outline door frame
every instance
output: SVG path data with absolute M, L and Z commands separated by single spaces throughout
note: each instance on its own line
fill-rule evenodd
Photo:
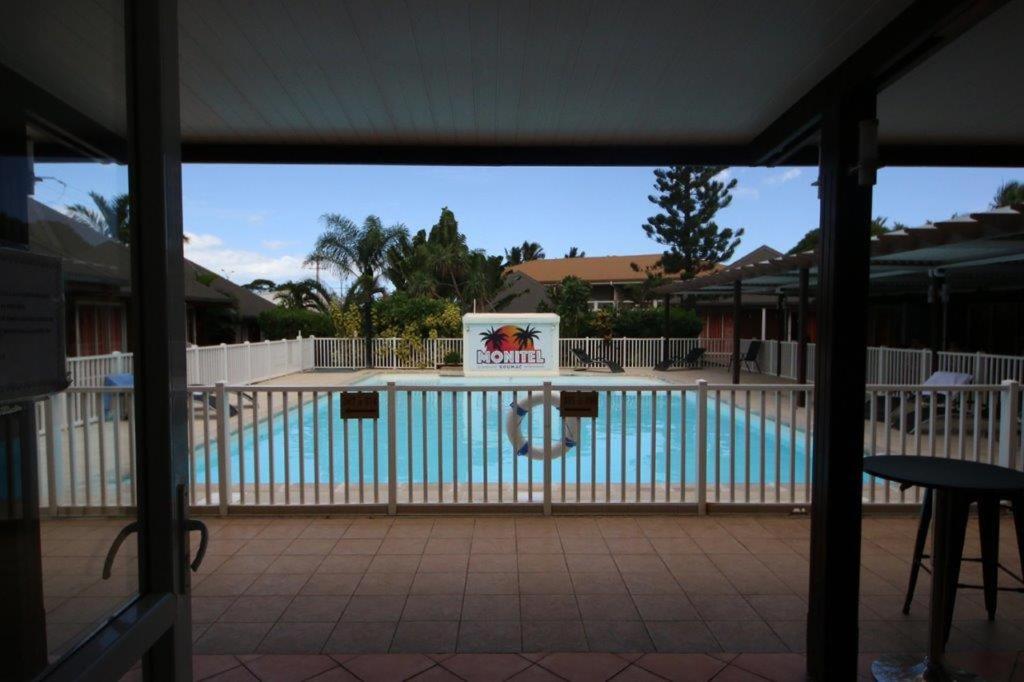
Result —
M 187 401 L 182 236 L 177 0 L 124 0 L 125 49 L 131 239 L 132 296 L 130 306 L 135 337 L 135 396 L 137 453 L 146 453 L 136 462 L 139 535 L 139 595 L 67 656 L 43 672 L 41 680 L 107 680 L 120 678 L 141 658 L 144 680 L 191 680 L 192 663 L 187 482 Z

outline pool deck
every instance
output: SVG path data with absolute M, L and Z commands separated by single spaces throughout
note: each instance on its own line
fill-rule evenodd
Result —
M 662 654 L 708 654 L 692 661 L 713 664 L 715 676 L 738 654 L 792 654 L 803 654 L 808 584 L 809 521 L 805 516 L 728 514 L 711 516 L 507 516 L 419 517 L 355 516 L 207 518 L 212 537 L 207 558 L 193 580 L 194 641 L 196 654 L 238 656 L 220 662 L 249 666 L 253 654 L 336 655 L 322 664 L 347 667 L 354 654 L 402 654 L 506 653 L 520 656 L 493 659 L 531 668 L 538 663 L 557 680 L 562 673 L 543 664 L 550 652 L 616 652 L 616 675 L 633 663 L 650 673 L 642 679 L 671 678 L 672 666 L 658 662 Z M 111 581 L 99 580 L 103 554 L 124 520 L 91 518 L 43 521 L 44 578 L 51 648 L 56 652 L 134 591 L 132 545 L 128 542 L 119 554 Z M 906 516 L 865 518 L 862 549 L 860 648 L 866 662 L 880 652 L 919 652 L 925 647 L 929 578 L 923 574 L 910 616 L 900 613 L 917 519 Z M 1012 663 L 1024 644 L 1024 594 L 1001 592 L 997 621 L 987 622 L 980 591 L 960 590 L 949 648 L 966 656 L 984 650 L 986 660 Z M 1011 523 L 1003 523 L 1001 541 L 1004 562 L 1016 570 L 1017 558 Z M 392 660 L 444 666 L 445 656 L 408 656 Z M 978 555 L 977 526 L 971 521 L 965 555 Z M 978 564 L 964 563 L 962 580 L 979 581 Z M 795 657 L 773 659 L 792 671 Z

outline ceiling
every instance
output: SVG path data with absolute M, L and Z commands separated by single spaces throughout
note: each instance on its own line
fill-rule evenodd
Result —
M 181 121 L 184 143 L 367 146 L 461 146 L 746 145 L 907 6 L 910 0 L 722 0 L 718 2 L 578 0 L 507 3 L 496 0 L 179 0 Z M 1024 79 L 1006 75 L 1008 55 L 1019 53 L 1017 26 L 1024 25 L 1024 0 L 1014 0 L 881 94 L 879 105 L 883 142 L 1024 142 Z M 17 0 L 16 20 L 0 22 L 0 60 L 114 132 L 125 131 L 122 6 L 120 0 Z

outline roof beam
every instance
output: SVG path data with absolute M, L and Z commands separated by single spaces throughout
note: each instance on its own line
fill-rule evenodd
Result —
M 820 124 L 824 103 L 841 90 L 867 88 L 878 92 L 895 81 L 1003 5 L 1008 0 L 916 0 L 811 89 L 764 130 L 750 145 L 756 165 L 777 165 L 810 143 Z M 966 146 L 963 150 L 969 155 L 972 149 Z

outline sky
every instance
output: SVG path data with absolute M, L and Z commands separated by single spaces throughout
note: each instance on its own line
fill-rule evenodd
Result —
M 525 240 L 540 242 L 548 257 L 561 257 L 573 245 L 592 256 L 655 253 L 664 249 L 646 236 L 641 226 L 657 209 L 647 198 L 654 190 L 652 168 L 233 165 L 190 164 L 183 167 L 184 227 L 190 238 L 185 255 L 239 284 L 258 277 L 279 281 L 313 276 L 302 264 L 322 228 L 319 216 L 330 211 L 358 221 L 373 213 L 387 224 L 402 223 L 412 231 L 432 227 L 444 205 L 453 210 L 470 246 L 496 255 Z M 814 168 L 729 168 L 725 174 L 737 180 L 732 204 L 717 215 L 719 226 L 746 229 L 736 258 L 764 243 L 785 252 L 819 222 Z M 1009 169 L 885 169 L 880 171 L 874 197 L 874 215 L 911 225 L 988 207 L 999 183 L 1021 178 L 1021 172 Z M 79 164 L 40 164 L 36 174 L 60 178 L 37 183 L 37 198 L 56 207 L 77 202 L 88 203 L 88 188 L 107 195 L 126 190 L 123 169 Z

